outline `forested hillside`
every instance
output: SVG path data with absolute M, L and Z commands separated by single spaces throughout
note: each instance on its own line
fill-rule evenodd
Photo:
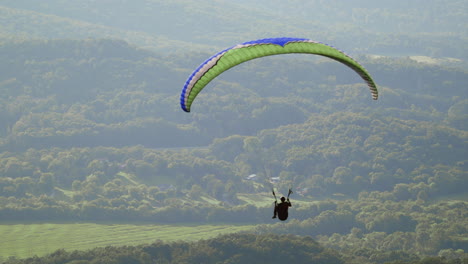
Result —
M 271 177 L 280 177 L 276 187 L 282 191 L 294 185 L 295 197 L 307 201 L 351 198 L 355 200 L 335 201 L 331 200 L 297 205 L 291 214 L 291 223 L 282 227 L 259 226 L 259 233 L 280 232 L 316 235 L 322 243 L 354 255 L 354 247 L 348 248 L 355 236 L 371 241 L 379 236 L 380 241 L 361 246 L 372 252 L 378 248 L 435 255 L 446 246 L 465 249 L 466 203 L 437 203 L 448 196 L 465 195 L 467 164 L 466 99 L 459 90 L 468 76 L 464 69 L 421 64 L 408 60 L 362 58 L 380 82 L 381 100 L 372 101 L 365 86 L 354 73 L 329 60 L 297 57 L 269 59 L 251 62 L 227 73 L 204 91 L 194 106 L 194 113 L 186 114 L 179 108 L 177 83 L 183 83 L 189 71 L 184 65 L 186 61 L 198 61 L 206 55 L 166 58 L 116 40 L 52 41 L 28 41 L 2 46 L 1 58 L 10 62 L 2 68 L 1 155 L 1 220 L 6 221 L 147 221 L 165 223 L 219 222 L 264 223 L 271 213 L 269 206 L 252 204 L 241 195 L 268 192 Z M 386 241 L 397 238 L 407 242 L 391 246 Z M 250 174 L 258 175 L 255 181 L 243 179 Z M 423 236 L 431 236 L 431 244 L 424 242 Z M 439 213 L 429 216 L 436 207 Z M 334 242 L 340 236 L 343 243 Z
M 80 263 L 102 262 L 108 257 L 116 263 L 151 263 L 156 256 L 164 263 L 195 263 L 205 259 L 209 263 L 246 263 L 261 254 L 270 263 L 275 260 L 326 263 L 462 263 L 467 260 L 468 216 L 467 200 L 468 164 L 467 32 L 464 26 L 466 1 L 425 1 L 426 8 L 420 9 L 421 1 L 375 4 L 371 1 L 358 1 L 351 8 L 346 1 L 309 1 L 301 8 L 289 1 L 254 2 L 202 1 L 191 3 L 184 1 L 119 1 L 115 8 L 109 9 L 110 1 L 70 1 L 51 0 L 46 2 L 8 1 L 0 3 L 0 175 L 0 223 L 62 222 L 90 222 L 183 224 L 224 223 L 257 225 L 253 234 L 231 235 L 197 243 L 152 244 L 133 247 L 97 249 L 87 252 L 57 252 L 42 259 L 12 260 L 7 263 L 49 263 L 56 260 Z M 267 57 L 242 64 L 220 75 L 199 94 L 190 113 L 182 112 L 179 103 L 179 94 L 189 74 L 216 50 L 250 39 L 291 35 L 329 42 L 353 55 L 371 74 L 378 84 L 379 100 L 373 101 L 365 83 L 350 69 L 325 57 L 299 54 Z M 272 186 L 280 195 L 293 188 L 289 222 L 275 224 L 271 218 L 273 201 Z M 295 247 L 299 254 L 282 251 L 281 258 L 271 259 L 269 253 L 285 247 Z

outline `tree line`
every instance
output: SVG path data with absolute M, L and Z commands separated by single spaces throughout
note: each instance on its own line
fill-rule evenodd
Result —
M 161 264 L 180 263 L 224 263 L 228 264 L 247 263 L 266 263 L 270 264 L 290 262 L 299 263 L 337 264 L 354 263 L 421 264 L 451 264 L 466 263 L 467 258 L 448 253 L 442 256 L 420 258 L 413 254 L 406 254 L 397 251 L 387 252 L 373 252 L 369 255 L 364 251 L 356 252 L 355 256 L 344 256 L 333 250 L 322 247 L 314 240 L 307 236 L 279 235 L 270 234 L 264 235 L 240 234 L 222 235 L 213 239 L 189 243 L 185 242 L 176 242 L 169 244 L 161 242 L 156 242 L 148 245 L 98 248 L 86 251 L 72 251 L 58 250 L 44 257 L 34 257 L 22 260 L 12 259 L 7 260 L 4 264 L 40 264 L 45 263 L 68 264 L 83 264 L 100 263 L 127 264 L 132 263 L 136 264 L 157 263 Z

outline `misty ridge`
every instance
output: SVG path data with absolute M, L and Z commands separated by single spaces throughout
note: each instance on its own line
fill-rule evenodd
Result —
M 280 240 L 282 247 L 290 243 L 307 248 L 299 254 L 305 264 L 313 257 L 306 252 L 313 251 L 322 263 L 423 263 L 429 259 L 437 263 L 462 263 L 467 260 L 468 112 L 468 60 L 467 1 L 319 1 L 211 1 L 91 0 L 73 1 L 51 0 L 44 1 L 4 0 L 0 6 L 0 222 L 8 223 L 63 222 L 99 222 L 177 224 L 181 225 L 219 223 L 256 226 L 249 231 L 191 243 L 157 244 L 127 248 L 125 252 L 139 263 L 198 263 L 241 263 L 252 259 L 236 241 L 246 241 L 253 255 L 267 259 L 257 241 Z M 365 83 L 352 70 L 326 57 L 300 54 L 265 57 L 243 63 L 221 74 L 204 88 L 194 102 L 191 113 L 185 113 L 180 106 L 180 92 L 190 73 L 210 56 L 221 50 L 241 42 L 270 37 L 303 37 L 332 45 L 354 58 L 369 71 L 378 86 L 379 100 L 372 100 Z M 290 187 L 294 190 L 290 219 L 281 225 L 271 221 L 272 207 L 271 187 L 285 194 Z M 65 251 L 56 252 L 55 259 L 99 261 L 100 248 L 75 258 Z M 8 254 L 0 252 L 0 259 L 12 263 L 37 263 L 24 259 L 7 261 Z M 239 256 L 220 249 L 227 244 L 239 249 Z M 119 248 L 111 248 L 108 255 L 117 260 Z M 284 253 L 282 261 L 292 261 L 295 255 Z M 55 257 L 49 256 L 41 260 L 46 263 Z M 197 255 L 196 250 L 213 253 Z

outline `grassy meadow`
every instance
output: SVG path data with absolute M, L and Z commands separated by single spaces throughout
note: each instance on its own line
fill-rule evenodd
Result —
M 181 240 L 186 241 L 193 241 L 215 237 L 221 234 L 232 233 L 242 231 L 247 231 L 253 229 L 254 225 L 235 226 L 237 225 L 196 225 L 190 226 L 182 225 L 118 224 L 76 223 L 71 224 L 42 223 L 44 224 L 4 224 L 0 225 L 0 261 L 5 260 L 11 256 L 18 258 L 23 258 L 30 257 L 35 255 L 42 256 L 60 249 L 64 249 L 68 251 L 75 250 L 84 250 L 97 247 L 131 245 L 135 245 L 149 243 L 159 240 L 169 242 Z
M 223 234 L 253 230 L 255 225 L 210 224 L 202 225 L 181 225 L 131 224 L 93 223 L 25 223 L 23 224 L 0 224 L 0 261 L 12 256 L 18 258 L 25 258 L 35 256 L 42 256 L 60 249 L 70 250 L 84 250 L 97 247 L 131 245 L 150 243 L 159 240 L 166 242 L 178 241 L 193 241 L 211 238 Z M 258 193 L 256 194 L 237 194 L 240 200 L 258 207 L 273 207 L 274 197 L 269 193 Z M 297 200 L 293 193 L 291 198 L 295 207 L 312 203 L 308 200 Z M 200 197 L 202 203 L 220 204 L 218 200 Z M 67 195 L 66 190 L 63 194 Z

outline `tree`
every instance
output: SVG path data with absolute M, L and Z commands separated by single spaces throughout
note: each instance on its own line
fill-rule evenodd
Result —
M 189 196 L 194 199 L 199 199 L 202 194 L 202 189 L 200 185 L 194 184 L 191 189 L 189 193 Z
M 233 135 L 228 137 L 220 139 L 215 139 L 210 147 L 212 153 L 217 159 L 221 159 L 232 162 L 238 155 L 242 153 L 244 145 L 244 137 L 239 135 Z
M 50 173 L 42 173 L 42 175 L 40 177 L 39 182 L 37 188 L 39 189 L 39 193 L 51 193 L 53 190 L 56 184 L 56 182 L 54 174 Z

